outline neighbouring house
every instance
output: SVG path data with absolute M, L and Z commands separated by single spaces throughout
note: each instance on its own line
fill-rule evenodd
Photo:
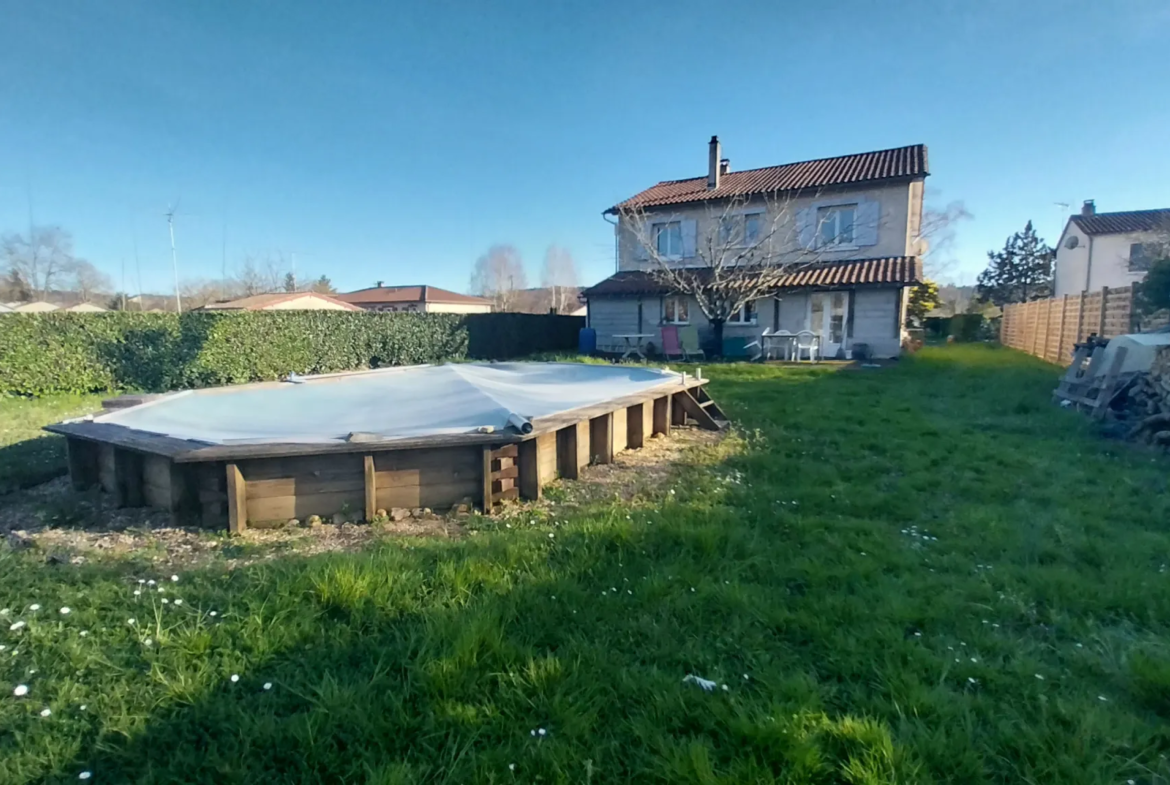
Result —
M 432 286 L 422 285 L 400 286 L 384 286 L 381 280 L 376 286 L 348 293 L 337 295 L 338 299 L 366 310 L 384 312 L 451 313 L 487 313 L 492 311 L 492 301 L 485 298 L 458 293 Z
M 16 311 L 12 307 L 6 304 L 0 303 L 0 314 L 14 313 Z
M 107 312 L 108 309 L 89 303 L 80 303 L 64 309 L 62 309 L 68 312 L 81 313 L 96 313 Z
M 1069 218 L 1057 244 L 1054 272 L 1054 294 L 1059 297 L 1097 291 L 1105 287 L 1114 288 L 1129 286 L 1143 280 L 1150 264 L 1155 260 L 1156 250 L 1170 245 L 1170 208 L 1106 213 L 1098 213 L 1093 200 L 1086 200 L 1079 214 Z
M 777 227 L 769 236 L 778 247 L 777 259 L 792 249 L 810 261 L 794 267 L 773 294 L 734 315 L 724 326 L 724 336 L 753 340 L 765 330 L 796 332 L 807 329 L 820 335 L 824 357 L 851 357 L 854 345 L 865 344 L 873 357 L 896 357 L 901 350 L 909 288 L 923 281 L 920 256 L 926 245 L 919 237 L 928 164 L 926 145 L 917 145 L 735 172 L 722 156 L 718 138 L 711 138 L 706 176 L 661 182 L 604 211 L 618 217 L 615 226 L 616 274 L 583 291 L 590 326 L 596 331 L 598 349 L 609 352 L 623 351 L 622 334 L 659 334 L 662 325 L 696 325 L 701 336 L 710 332 L 709 323 L 693 298 L 680 296 L 651 273 L 654 264 L 628 217 L 634 209 L 651 228 L 658 255 L 682 267 L 704 267 L 696 252 L 696 243 L 719 232 L 729 216 L 738 222 L 744 244 L 759 242 L 760 226 Z
M 200 310 L 233 311 L 318 310 L 335 310 L 358 311 L 363 310 L 334 296 L 313 292 L 283 292 L 252 295 L 234 300 L 212 303 L 203 306 Z
M 16 313 L 41 313 L 52 312 L 60 310 L 59 306 L 45 301 L 34 301 L 21 304 L 13 309 Z

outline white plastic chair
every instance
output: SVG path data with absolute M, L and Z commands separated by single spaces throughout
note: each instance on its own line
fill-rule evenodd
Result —
M 807 330 L 803 330 L 797 333 L 796 346 L 796 354 L 795 361 L 800 363 L 803 352 L 807 352 L 809 357 L 809 361 L 814 363 L 818 361 L 819 347 L 819 338 L 816 333 Z

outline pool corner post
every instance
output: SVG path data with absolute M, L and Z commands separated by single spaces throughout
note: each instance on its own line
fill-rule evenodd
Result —
M 246 483 L 237 464 L 229 463 L 226 468 L 229 528 L 230 534 L 239 534 L 245 531 L 247 522 Z

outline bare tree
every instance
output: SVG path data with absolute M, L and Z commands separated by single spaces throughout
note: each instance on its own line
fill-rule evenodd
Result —
M 944 206 L 928 205 L 923 209 L 918 235 L 920 240 L 919 256 L 923 259 L 926 279 L 936 280 L 949 274 L 956 262 L 951 254 L 956 234 L 956 225 L 973 217 L 962 201 L 952 201 Z
M 473 293 L 492 299 L 497 311 L 509 311 L 514 307 L 518 291 L 526 288 L 526 276 L 518 249 L 510 245 L 495 245 L 477 259 L 471 278 L 471 289 Z
M 106 295 L 112 292 L 114 287 L 110 276 L 97 268 L 87 260 L 81 259 L 75 259 L 67 271 L 72 280 L 73 286 L 78 293 L 82 301 L 87 303 L 92 301 L 97 294 Z
M 541 286 L 549 290 L 551 298 L 551 309 L 559 314 L 572 309 L 567 307 L 571 304 L 576 308 L 578 287 L 578 277 L 574 259 L 567 249 L 552 245 L 546 251 L 541 272 Z
M 27 235 L 16 233 L 7 234 L 0 241 L 0 254 L 7 274 L 23 282 L 34 296 L 43 298 L 63 276 L 69 272 L 74 263 L 72 234 L 58 226 L 32 226 Z
M 235 283 L 201 278 L 189 278 L 182 281 L 179 288 L 181 298 L 185 308 L 198 308 L 218 300 L 231 297 L 233 293 L 225 289 L 225 284 Z
M 738 196 L 711 204 L 700 214 L 678 215 L 626 203 L 618 206 L 619 229 L 640 253 L 647 273 L 671 292 L 692 297 L 713 328 L 715 351 L 721 350 L 724 323 L 756 300 L 773 296 L 787 277 L 796 271 L 835 256 L 839 247 L 852 244 L 863 233 L 875 233 L 881 216 L 874 201 L 871 208 L 815 211 L 807 206 L 816 195 L 778 193 L 755 198 Z

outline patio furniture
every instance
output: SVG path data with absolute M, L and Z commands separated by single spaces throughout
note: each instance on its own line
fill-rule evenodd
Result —
M 705 359 L 705 353 L 700 345 L 698 332 L 696 326 L 681 326 L 678 330 L 679 341 L 685 359 L 689 360 L 693 356 L 697 356 Z
M 765 355 L 771 359 L 778 348 L 782 352 L 784 361 L 789 361 L 795 354 L 797 335 L 788 331 L 771 332 L 766 329 L 761 339 Z
M 673 356 L 685 357 L 679 342 L 678 328 L 672 325 L 670 326 L 663 326 L 661 329 L 663 354 L 668 360 Z
M 654 337 L 653 334 L 615 334 L 614 337 L 623 339 L 626 347 L 625 351 L 619 360 L 625 360 L 629 358 L 631 354 L 635 354 L 644 361 L 646 358 L 643 348 L 644 343 L 646 339 Z
M 795 351 L 795 361 L 800 362 L 803 354 L 808 353 L 809 361 L 814 363 L 818 361 L 820 339 L 818 334 L 807 330 L 802 330 L 796 334 Z

